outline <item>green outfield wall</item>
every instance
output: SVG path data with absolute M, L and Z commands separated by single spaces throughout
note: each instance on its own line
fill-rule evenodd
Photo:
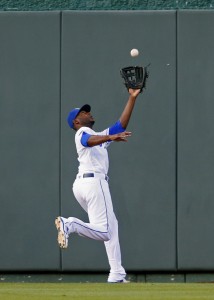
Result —
M 171 272 L 179 274 L 183 272 L 212 272 L 214 268 L 214 241 L 212 237 L 214 229 L 213 213 L 214 209 L 214 125 L 213 116 L 214 108 L 213 93 L 214 63 L 213 59 L 214 43 L 213 37 L 214 15 L 213 10 L 149 10 L 145 11 L 88 11 L 0 12 L 0 127 L 1 149 L 0 188 L 0 215 L 1 225 L 0 270 L 14 272 L 108 272 L 108 263 L 103 243 L 86 239 L 73 235 L 69 242 L 69 250 L 63 251 L 59 250 L 54 222 L 57 215 L 74 216 L 87 221 L 87 216 L 76 202 L 72 193 L 72 184 L 76 176 L 78 164 L 74 142 L 74 134 L 67 125 L 66 116 L 71 109 L 87 103 L 91 104 L 96 123 L 95 129 L 101 131 L 117 120 L 129 96 L 120 78 L 120 68 L 130 65 L 150 64 L 150 75 L 146 91 L 139 97 L 128 129 L 134 133 L 129 142 L 124 144 L 116 143 L 109 148 L 110 163 L 109 182 L 115 210 L 119 223 L 120 240 L 124 267 L 134 274 L 144 272 Z M 132 48 L 138 48 L 141 54 L 136 58 L 132 58 L 129 53 Z
M 35 10 L 33 11 L 44 10 L 154 10 L 189 9 L 214 9 L 214 0 L 192 0 L 190 1 L 182 0 L 132 0 L 75 0 L 71 1 L 67 0 L 45 0 L 47 1 L 37 0 L 26 1 L 20 0 L 16 1 L 10 0 L 0 0 L 0 10 L 21 10 L 28 11 Z

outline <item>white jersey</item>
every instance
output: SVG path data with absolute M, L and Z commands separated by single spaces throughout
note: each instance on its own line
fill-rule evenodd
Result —
M 76 132 L 75 137 L 75 142 L 78 156 L 79 166 L 79 174 L 88 173 L 100 173 L 105 174 L 107 175 L 109 167 L 109 160 L 108 155 L 107 148 L 111 142 L 109 141 L 99 145 L 91 147 L 86 147 L 82 145 L 81 140 L 83 132 L 84 132 L 91 135 L 108 135 L 109 133 L 109 128 L 108 128 L 101 132 L 96 132 L 90 128 L 88 127 L 82 127 Z

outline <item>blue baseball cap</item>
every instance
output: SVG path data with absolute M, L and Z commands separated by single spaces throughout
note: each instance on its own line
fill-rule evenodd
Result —
M 84 105 L 80 108 L 76 108 L 71 111 L 70 112 L 67 118 L 67 121 L 69 125 L 73 130 L 74 128 L 74 126 L 73 121 L 81 111 L 90 112 L 91 110 L 91 109 L 90 105 L 86 104 Z

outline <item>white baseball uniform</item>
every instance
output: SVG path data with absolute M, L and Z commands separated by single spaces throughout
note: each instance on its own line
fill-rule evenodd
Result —
M 118 232 L 118 222 L 114 214 L 110 191 L 109 190 L 108 179 L 107 172 L 108 174 L 109 162 L 107 148 L 111 142 L 110 141 L 90 148 L 87 144 L 88 138 L 92 135 L 105 135 L 118 133 L 124 131 L 119 120 L 117 123 L 103 131 L 98 133 L 87 127 L 82 127 L 76 132 L 75 137 L 76 148 L 78 153 L 79 169 L 76 179 L 73 185 L 73 191 L 77 200 L 84 210 L 88 213 L 89 223 L 86 223 L 74 217 L 64 218 L 63 219 L 69 235 L 70 234 L 75 232 L 81 236 L 97 240 L 104 241 L 110 266 L 110 273 L 108 278 L 108 282 L 121 280 L 125 278 L 126 273 L 121 264 L 121 256 Z

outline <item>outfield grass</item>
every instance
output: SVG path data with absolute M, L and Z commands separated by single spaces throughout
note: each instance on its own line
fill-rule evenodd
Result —
M 199 300 L 208 299 L 214 299 L 214 284 L 197 284 L 199 283 L 190 284 L 184 283 L 180 284 L 172 283 L 168 284 L 160 283 L 141 283 L 119 284 L 95 283 L 20 283 L 0 283 L 0 299 L 10 300 L 27 300 L 31 299 L 46 300 L 52 299 L 63 300 L 67 299 L 82 300 L 86 299 L 97 300 L 118 300 L 131 299 L 166 300 L 183 300 L 201 299 Z

